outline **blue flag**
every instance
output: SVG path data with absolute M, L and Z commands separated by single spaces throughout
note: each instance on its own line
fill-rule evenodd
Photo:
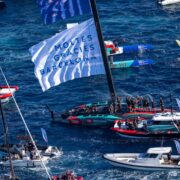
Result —
M 87 77 L 92 75 L 105 74 L 104 66 L 98 41 L 97 34 L 93 18 L 86 21 L 72 28 L 64 30 L 64 31 L 59 33 L 48 39 L 43 41 L 36 45 L 35 45 L 29 49 L 32 55 L 32 60 L 35 65 L 35 74 L 39 81 L 43 91 L 47 90 L 51 87 L 58 85 L 64 82 L 78 78 Z
M 45 129 L 41 128 L 41 130 L 42 136 L 45 142 L 48 143 L 47 133 L 46 133 Z
M 43 18 L 45 24 L 48 24 L 53 23 L 60 19 L 64 19 L 76 16 L 85 14 L 89 14 L 91 13 L 91 9 L 90 5 L 89 0 L 37 0 L 40 8 L 41 10 L 41 14 Z

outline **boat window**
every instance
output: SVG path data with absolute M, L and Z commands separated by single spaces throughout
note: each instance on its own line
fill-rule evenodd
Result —
M 149 158 L 156 158 L 158 155 L 159 154 L 150 154 Z
M 157 154 L 151 154 L 145 153 L 147 154 L 143 154 L 142 157 L 145 158 L 155 158 L 159 155 Z
M 160 121 L 155 121 L 152 123 L 156 125 L 160 124 Z

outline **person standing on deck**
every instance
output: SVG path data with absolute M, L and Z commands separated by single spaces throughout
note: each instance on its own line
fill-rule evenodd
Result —
M 117 112 L 121 112 L 121 104 L 122 98 L 123 97 L 119 96 L 117 98 Z
M 126 100 L 127 108 L 129 112 L 131 112 L 131 108 L 130 97 L 128 96 L 127 95 Z
M 155 105 L 154 99 L 152 99 L 151 104 L 152 111 L 154 111 Z
M 164 110 L 164 103 L 162 97 L 160 97 L 160 106 L 162 113 Z

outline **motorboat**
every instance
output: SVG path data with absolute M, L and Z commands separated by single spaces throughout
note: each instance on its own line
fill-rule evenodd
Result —
M 173 114 L 172 114 L 169 112 L 165 112 L 163 113 L 159 113 L 155 114 L 151 120 L 142 119 L 140 120 L 136 118 L 137 119 L 131 120 L 121 120 L 115 121 L 114 127 L 110 129 L 112 130 L 122 137 L 133 138 L 163 138 L 161 137 L 168 138 L 179 138 L 180 136 L 180 128 L 179 130 L 180 122 L 180 112 L 173 112 Z
M 180 0 L 160 0 L 158 3 L 162 5 L 169 5 L 173 4 L 180 3 Z
M 146 153 L 116 153 L 104 154 L 104 156 L 103 157 L 110 163 L 115 166 L 139 170 L 147 170 L 151 171 L 160 170 L 179 170 L 180 168 L 180 155 L 171 155 L 172 149 L 171 147 L 156 147 L 154 148 L 149 148 Z
M 9 100 L 12 96 L 12 94 L 13 94 L 20 88 L 17 86 L 0 86 L 0 97 L 1 103 L 5 103 L 9 101 Z
M 42 164 L 41 159 L 40 159 L 38 154 L 35 150 L 33 144 L 29 142 L 30 143 L 21 142 L 18 144 L 10 144 L 9 147 L 12 159 L 12 162 L 15 167 L 17 166 L 20 167 L 34 167 L 41 166 Z M 63 152 L 60 148 L 59 150 L 56 146 L 37 146 L 39 154 L 41 155 L 42 159 L 43 162 L 46 163 L 53 158 L 56 158 L 62 156 Z M 7 156 L 5 155 L 1 157 L 0 165 L 5 166 L 9 166 L 9 160 Z M 7 153 L 7 146 L 5 145 L 1 145 L 0 147 L 0 151 Z

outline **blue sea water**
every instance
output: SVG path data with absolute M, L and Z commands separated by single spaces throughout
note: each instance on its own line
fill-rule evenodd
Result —
M 85 103 L 108 100 L 109 96 L 107 83 L 105 75 L 74 80 L 53 88 L 43 93 L 33 71 L 34 67 L 28 49 L 33 45 L 45 39 L 50 37 L 59 31 L 65 29 L 66 21 L 47 26 L 43 25 L 39 10 L 35 0 L 4 0 L 8 6 L 5 10 L 0 11 L 0 64 L 8 80 L 11 85 L 18 85 L 20 88 L 16 95 L 17 101 L 31 131 L 35 135 L 38 142 L 43 143 L 40 131 L 41 126 L 46 129 L 49 140 L 49 144 L 55 145 L 62 148 L 64 152 L 62 158 L 51 161 L 48 166 L 51 173 L 61 173 L 68 169 L 74 170 L 77 174 L 81 175 L 87 180 L 125 180 L 123 179 L 131 180 L 180 179 L 180 172 L 174 171 L 147 172 L 117 168 L 112 166 L 105 161 L 102 157 L 103 153 L 118 152 L 143 152 L 148 148 L 154 146 L 160 146 L 161 141 L 146 141 L 142 142 L 125 140 L 118 137 L 112 132 L 106 129 L 94 129 L 75 127 L 71 127 L 60 124 L 55 124 L 51 123 L 50 115 L 45 105 L 48 104 L 54 110 L 61 112 L 68 108 Z M 153 51 L 119 56 L 120 59 L 147 58 L 151 58 L 155 60 L 155 65 L 138 68 L 120 69 L 113 71 L 113 78 L 117 94 L 122 95 L 152 95 L 158 99 L 161 95 L 163 97 L 167 106 L 169 106 L 169 96 L 171 92 L 174 98 L 180 96 L 180 88 L 179 84 L 180 76 L 180 57 L 179 48 L 176 43 L 175 40 L 180 38 L 180 4 L 163 7 L 158 5 L 156 0 L 151 1 L 143 0 L 113 0 L 109 1 L 97 0 L 97 4 L 103 33 L 105 40 L 118 39 L 122 45 L 137 44 L 152 44 L 154 47 Z M 10 102 L 5 108 L 5 115 L 8 120 L 11 142 L 15 142 L 18 134 L 24 133 L 24 126 L 13 102 Z M 44 170 L 38 170 L 34 171 L 25 169 L 16 169 L 17 174 L 23 179 L 47 179 Z M 173 142 L 165 140 L 164 145 L 171 145 L 175 153 L 176 151 Z M 69 20 L 72 22 L 83 20 L 78 18 Z M 1 84 L 5 84 L 2 75 L 1 77 Z M 174 100 L 173 107 L 177 106 Z

